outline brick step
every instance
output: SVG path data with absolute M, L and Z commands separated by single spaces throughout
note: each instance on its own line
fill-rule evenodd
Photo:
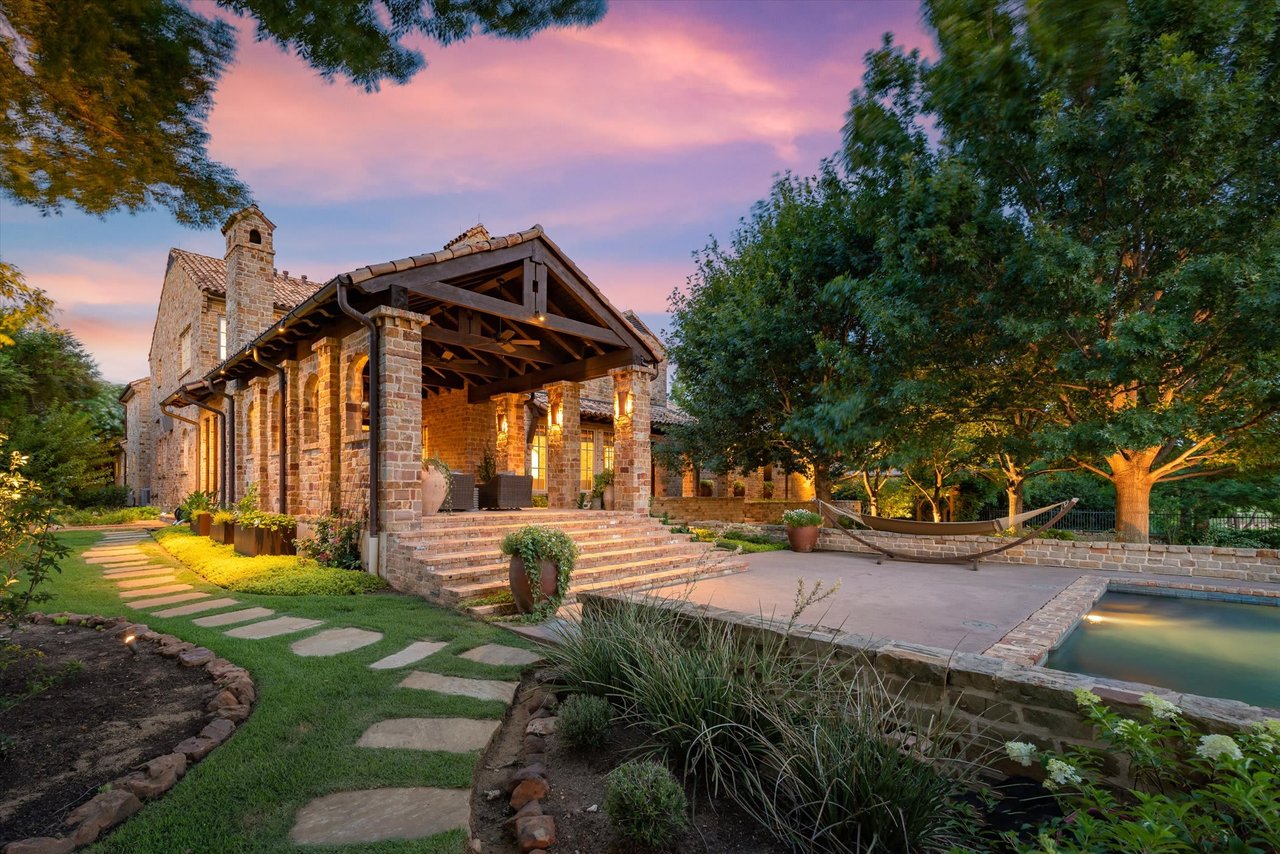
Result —
M 436 568 L 442 568 L 453 564 L 480 561 L 486 562 L 494 560 L 500 553 L 500 540 L 460 544 L 455 542 L 435 545 L 415 551 L 414 557 L 421 564 Z M 674 534 L 664 531 L 660 533 L 650 532 L 592 537 L 575 537 L 574 542 L 578 545 L 580 553 L 584 556 L 601 549 L 614 550 L 625 548 L 643 548 L 659 545 L 679 545 L 692 542 L 687 535 Z
M 680 542 L 610 550 L 583 552 L 576 561 L 575 572 L 597 566 L 617 563 L 626 560 L 640 560 L 648 557 L 681 555 L 695 559 L 706 551 L 703 545 L 686 541 Z M 456 582 L 465 579 L 483 578 L 491 575 L 506 578 L 510 559 L 504 556 L 499 559 L 479 564 L 469 562 L 439 568 L 434 562 L 421 561 L 427 568 L 431 576 L 441 579 L 441 583 Z
M 510 522 L 511 523 L 470 526 L 463 524 L 424 530 L 418 530 L 398 535 L 399 541 L 405 545 L 432 543 L 454 539 L 500 538 L 510 532 L 526 527 L 526 523 Z M 663 528 L 659 520 L 628 514 L 627 518 L 615 517 L 603 520 L 576 518 L 559 521 L 536 523 L 546 527 L 550 527 L 570 533 L 603 530 L 622 530 Z
M 570 590 L 601 583 L 610 586 L 602 580 L 674 571 L 698 574 L 700 565 L 718 565 L 719 557 L 704 551 L 707 557 L 684 554 L 659 556 L 642 560 L 621 562 L 580 569 L 575 568 Z M 460 600 L 488 595 L 506 589 L 509 583 L 505 575 L 462 585 L 445 585 L 442 590 L 442 599 L 449 604 L 455 604 Z M 728 553 L 721 552 L 724 558 L 728 559 Z
M 586 519 L 647 519 L 652 517 L 632 512 L 577 509 L 560 510 L 506 511 L 499 512 L 479 511 L 451 514 L 443 513 L 422 517 L 420 531 L 431 531 L 444 527 L 483 527 L 489 525 L 507 525 L 552 524 L 562 521 L 580 521 Z
M 565 604 L 572 604 L 580 593 L 607 590 L 628 590 L 634 592 L 675 585 L 687 580 L 692 581 L 714 578 L 746 571 L 749 567 L 744 561 L 731 559 L 700 571 L 688 568 L 636 575 L 577 585 L 573 584 L 565 599 Z M 505 603 L 469 607 L 466 612 L 479 617 L 491 617 L 510 616 L 516 613 L 513 605 Z

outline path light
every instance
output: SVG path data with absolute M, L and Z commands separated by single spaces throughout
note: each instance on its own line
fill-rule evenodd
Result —
M 130 632 L 124 636 L 122 640 L 125 645 L 133 655 L 137 654 L 136 642 L 137 638 L 134 633 Z
M 1093 613 L 1085 615 L 1084 619 L 1088 622 L 1094 624 L 1103 622 L 1107 619 L 1101 615 Z

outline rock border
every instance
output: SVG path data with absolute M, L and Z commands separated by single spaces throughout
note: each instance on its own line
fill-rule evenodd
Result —
M 197 736 L 184 739 L 167 752 L 135 767 L 133 771 L 107 784 L 101 792 L 72 811 L 65 820 L 66 835 L 27 838 L 6 844 L 2 854 L 65 854 L 93 842 L 140 810 L 144 801 L 161 797 L 196 763 L 228 739 L 249 716 L 257 700 L 256 687 L 247 670 L 217 656 L 210 650 L 169 635 L 153 631 L 145 624 L 132 622 L 128 617 L 108 617 L 62 612 L 49 614 L 33 613 L 25 618 L 32 624 L 74 625 L 86 628 L 107 630 L 122 639 L 132 633 L 136 643 L 146 642 L 155 645 L 159 654 L 172 659 L 181 667 L 202 668 L 212 680 L 216 689 L 204 708 L 210 719 Z

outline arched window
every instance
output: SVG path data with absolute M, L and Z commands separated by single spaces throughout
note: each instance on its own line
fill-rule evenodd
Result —
M 262 237 L 260 231 L 255 228 L 249 230 L 249 242 L 252 244 L 262 244 Z
M 245 411 L 246 458 L 244 464 L 247 483 L 253 483 L 257 478 L 257 472 L 255 464 L 260 443 L 258 431 L 257 406 L 255 401 L 250 401 Z
M 305 382 L 302 403 L 302 436 L 304 444 L 313 444 L 319 442 L 318 431 L 318 381 L 315 374 L 311 374 Z
M 269 397 L 269 405 L 266 419 L 268 427 L 264 437 L 269 444 L 264 450 L 268 457 L 278 454 L 280 429 L 279 409 L 280 405 L 280 394 L 276 392 Z
M 369 430 L 369 365 L 367 356 L 359 356 L 351 362 L 346 385 L 345 406 L 347 417 L 347 431 L 350 438 L 361 438 L 361 434 Z

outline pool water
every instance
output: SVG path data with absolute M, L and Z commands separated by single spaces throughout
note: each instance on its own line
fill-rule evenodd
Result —
M 1181 692 L 1238 700 L 1262 707 L 1280 708 L 1280 606 L 1116 592 L 1107 592 L 1075 630 L 1049 656 L 1044 666 L 1064 671 L 1156 685 Z

